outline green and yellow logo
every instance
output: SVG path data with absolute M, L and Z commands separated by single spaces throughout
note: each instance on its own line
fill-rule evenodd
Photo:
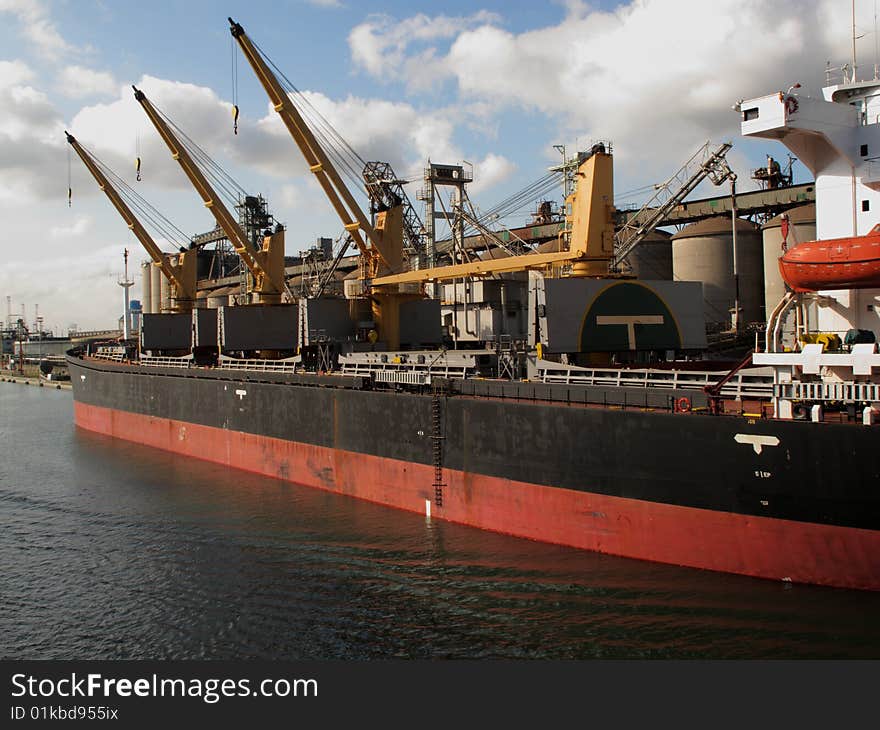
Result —
M 632 282 L 618 282 L 610 285 L 601 291 L 591 302 L 582 321 L 580 339 L 582 352 L 617 352 L 631 350 L 681 349 L 681 334 L 677 323 L 670 309 L 657 293 L 643 284 Z

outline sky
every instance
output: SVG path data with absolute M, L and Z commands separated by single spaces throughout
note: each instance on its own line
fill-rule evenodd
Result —
M 213 228 L 214 221 L 133 98 L 131 84 L 137 85 L 248 192 L 265 196 L 276 219 L 287 225 L 287 255 L 309 248 L 319 236 L 338 237 L 343 229 L 248 65 L 230 39 L 227 16 L 231 16 L 364 159 L 389 161 L 399 176 L 416 180 L 428 161 L 473 165 L 475 180 L 469 191 L 478 208 L 486 209 L 541 177 L 562 158 L 553 145 L 565 145 L 569 153 L 603 139 L 613 143 L 617 205 L 643 203 L 633 192 L 666 180 L 706 141 L 735 143 L 728 157 L 742 192 L 759 187 L 749 176 L 771 154 L 785 162 L 787 151 L 775 143 L 740 138 L 736 101 L 787 89 L 797 82 L 803 95 L 820 96 L 827 64 L 838 68 L 851 59 L 852 33 L 851 0 L 665 0 L 534 2 L 294 0 L 151 0 L 0 0 L 0 270 L 0 313 L 7 314 L 5 297 L 11 296 L 13 314 L 33 321 L 35 304 L 47 327 L 62 335 L 72 323 L 83 329 L 114 328 L 122 307 L 122 253 L 128 247 L 135 267 L 147 256 L 64 139 L 66 129 L 189 236 Z M 859 77 L 871 78 L 878 55 L 876 3 L 861 1 L 855 9 Z M 233 134 L 232 98 L 240 108 L 239 134 Z M 809 172 L 795 162 L 795 182 L 810 180 Z M 135 157 L 142 158 L 141 182 L 135 182 Z M 416 181 L 407 188 L 420 213 Z M 526 223 L 528 209 L 507 225 Z

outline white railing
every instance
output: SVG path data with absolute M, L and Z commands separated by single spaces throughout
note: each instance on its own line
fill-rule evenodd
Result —
M 270 359 L 244 359 L 222 356 L 218 363 L 218 368 L 232 370 L 239 370 L 261 372 L 295 372 L 301 361 L 301 357 L 297 356 L 290 358 L 272 360 Z
M 125 348 L 109 347 L 107 348 L 100 348 L 91 356 L 97 359 L 108 360 L 108 361 L 121 362 L 125 360 Z
M 717 371 L 638 370 L 634 369 L 591 369 L 539 361 L 538 366 L 538 379 L 545 383 L 577 384 L 598 386 L 655 388 L 700 390 L 721 380 L 726 373 Z M 771 369 L 762 369 L 758 373 L 746 371 L 738 373 L 721 389 L 721 396 L 737 398 L 768 398 L 773 395 L 774 377 Z
M 473 366 L 466 364 L 452 364 L 445 362 L 437 362 L 432 364 L 364 362 L 343 362 L 341 371 L 343 375 L 374 377 L 377 382 L 394 382 L 414 384 L 429 384 L 431 377 L 456 378 L 463 379 L 474 374 Z
M 192 366 L 192 356 L 179 357 L 141 356 L 138 364 L 149 367 L 163 367 L 188 368 Z
M 880 401 L 880 384 L 870 383 L 835 382 L 818 382 L 812 383 L 802 382 L 778 383 L 774 389 L 774 394 L 781 399 L 801 401 L 876 402 Z
M 414 385 L 429 385 L 431 381 L 431 375 L 427 372 L 402 371 L 390 370 L 382 370 L 372 373 L 376 382 L 393 383 L 398 383 Z

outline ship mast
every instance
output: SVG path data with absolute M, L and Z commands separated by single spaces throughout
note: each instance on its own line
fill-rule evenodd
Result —
M 124 274 L 121 280 L 118 281 L 119 286 L 123 288 L 124 294 L 123 332 L 123 339 L 127 341 L 131 337 L 130 318 L 130 312 L 129 289 L 133 286 L 135 282 L 129 278 L 128 271 L 128 261 L 129 253 L 127 247 L 124 250 Z
M 855 11 L 855 0 L 852 0 L 852 83 L 855 83 L 857 78 L 856 73 L 856 34 Z

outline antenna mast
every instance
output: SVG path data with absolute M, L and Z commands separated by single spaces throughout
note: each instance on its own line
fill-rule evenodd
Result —
M 852 78 L 851 83 L 856 83 L 856 34 L 855 11 L 855 0 L 852 0 Z
M 124 275 L 117 283 L 124 289 L 124 305 L 123 328 L 123 339 L 128 340 L 131 334 L 130 323 L 130 314 L 129 291 L 130 287 L 134 285 L 134 281 L 129 279 L 128 274 L 128 257 L 129 253 L 127 247 L 124 251 Z

